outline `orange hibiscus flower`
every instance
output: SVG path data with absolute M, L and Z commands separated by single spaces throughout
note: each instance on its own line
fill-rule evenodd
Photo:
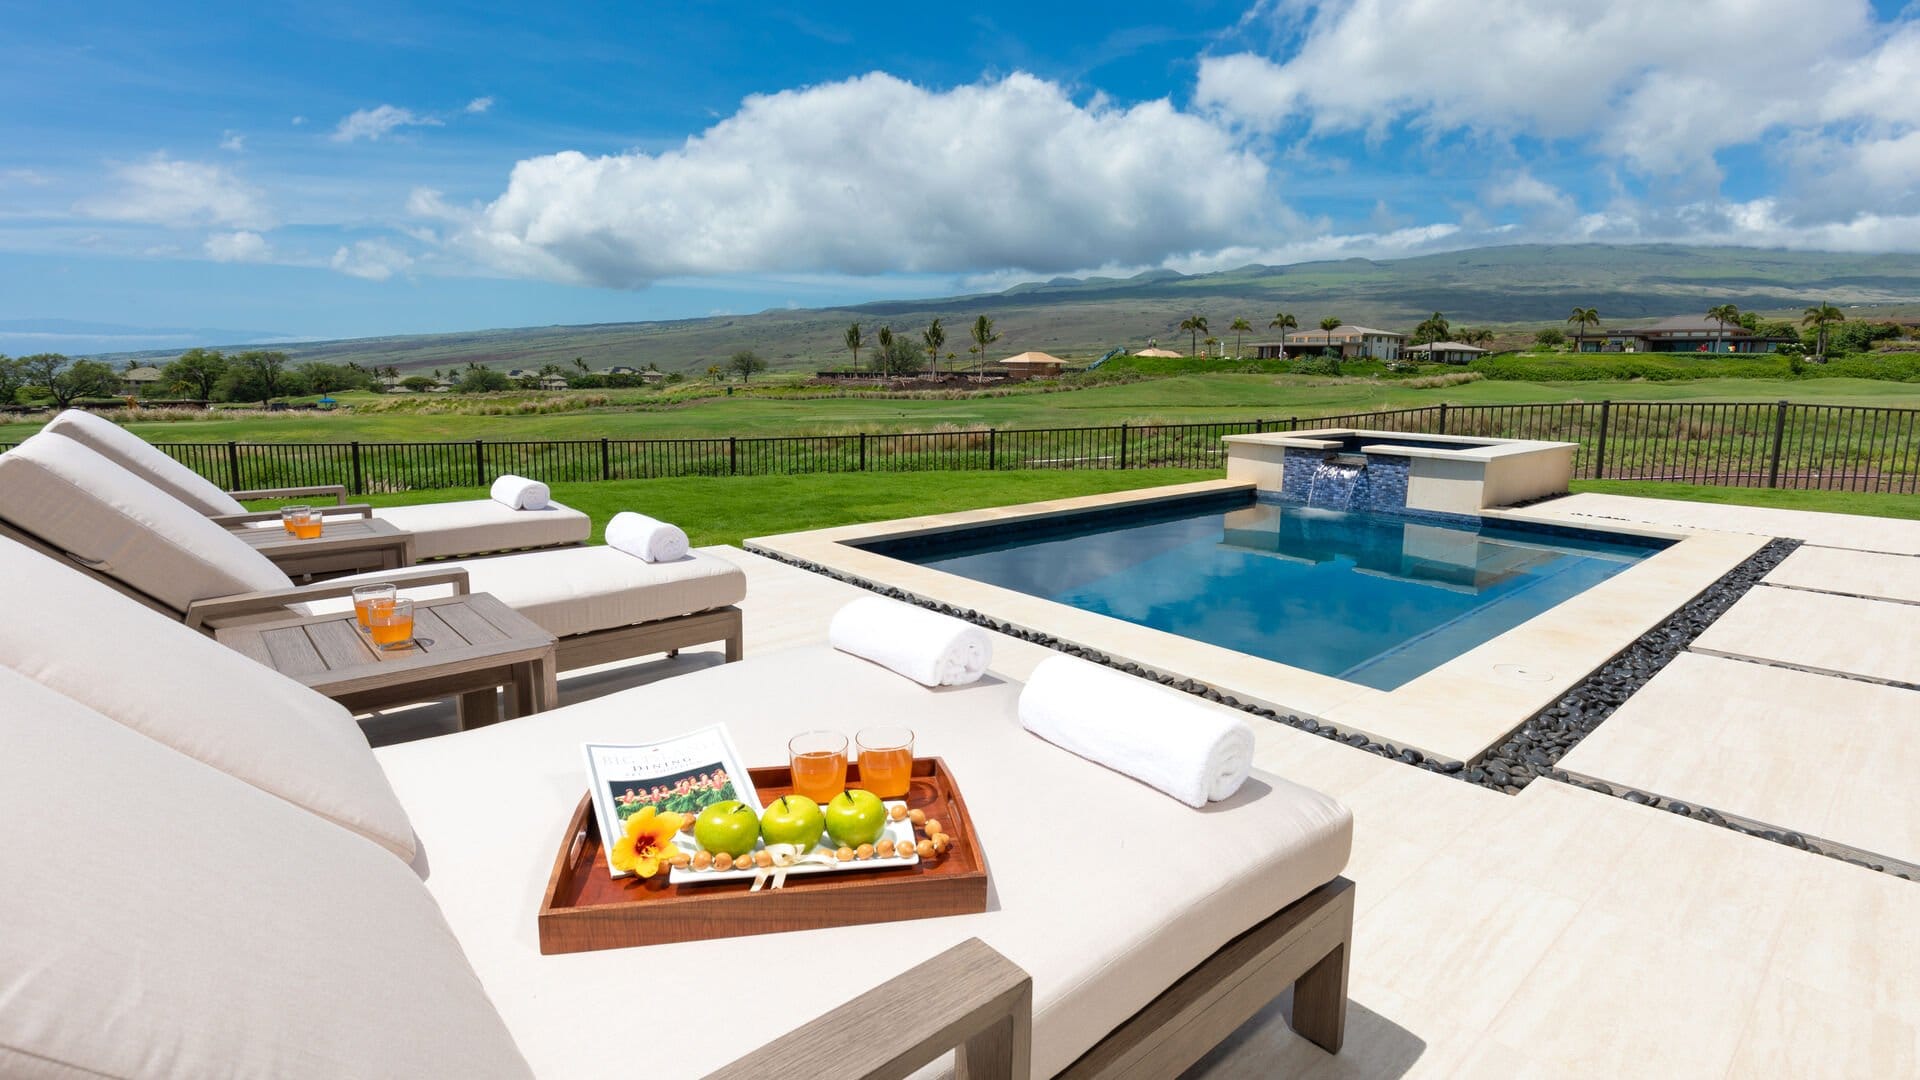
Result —
M 654 806 L 646 806 L 626 819 L 623 835 L 617 840 L 611 853 L 611 863 L 618 869 L 645 879 L 668 867 L 676 851 L 674 838 L 683 826 L 683 815 L 672 813 L 659 813 Z

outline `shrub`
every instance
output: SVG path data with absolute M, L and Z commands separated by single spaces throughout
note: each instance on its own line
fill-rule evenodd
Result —
M 1292 373 L 1304 375 L 1339 376 L 1342 372 L 1341 362 L 1337 357 L 1329 355 L 1301 359 L 1292 365 Z

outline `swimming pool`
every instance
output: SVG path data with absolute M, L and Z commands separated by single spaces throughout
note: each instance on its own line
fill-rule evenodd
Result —
M 858 543 L 865 550 L 1382 690 L 1391 690 L 1627 569 L 1668 544 L 1662 540 L 1457 517 L 1333 510 L 1237 492 L 1145 508 L 1127 508 Z

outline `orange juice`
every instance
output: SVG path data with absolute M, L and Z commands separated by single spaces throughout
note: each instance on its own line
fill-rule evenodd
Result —
M 292 528 L 293 533 L 296 538 L 305 539 L 319 538 L 322 534 L 323 525 L 322 520 L 317 514 L 304 520 L 294 522 Z
M 372 641 L 383 648 L 387 648 L 399 645 L 411 639 L 413 635 L 413 622 L 410 614 L 403 619 L 394 616 L 389 612 L 382 612 L 386 617 L 371 623 L 369 628 Z
M 906 747 L 878 750 L 862 747 L 858 753 L 862 788 L 883 799 L 903 798 L 908 792 L 912 773 L 912 751 Z
M 354 605 L 357 619 L 362 629 L 370 628 L 370 613 L 374 611 L 385 611 L 391 609 L 393 602 L 393 598 L 380 598 L 369 600 L 356 600 Z
M 836 752 L 794 754 L 789 757 L 794 793 L 812 799 L 823 806 L 846 789 L 847 767 L 847 754 L 843 750 Z
M 283 517 L 282 520 L 283 529 L 290 535 L 295 535 L 296 531 L 295 527 L 291 519 Z

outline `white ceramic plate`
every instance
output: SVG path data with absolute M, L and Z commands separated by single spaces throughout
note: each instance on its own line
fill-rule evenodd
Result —
M 906 844 L 909 855 L 905 857 L 873 858 L 832 864 L 804 863 L 787 868 L 787 876 L 894 868 L 914 865 L 920 860 L 913 846 L 917 838 L 911 821 L 904 819 L 895 822 L 890 815 L 881 838 Z M 756 868 L 721 871 L 712 870 L 700 871 L 690 867 L 671 869 L 669 881 L 674 884 L 700 884 L 733 881 L 752 881 L 760 871 Z M 676 845 L 691 856 L 698 850 L 690 836 L 683 833 L 676 837 Z M 813 850 L 831 852 L 831 840 L 823 835 L 821 843 Z M 897 800 L 884 802 L 890 813 L 893 806 L 904 804 Z M 764 849 L 765 842 L 756 843 L 756 851 Z M 769 878 L 777 869 L 768 871 Z

